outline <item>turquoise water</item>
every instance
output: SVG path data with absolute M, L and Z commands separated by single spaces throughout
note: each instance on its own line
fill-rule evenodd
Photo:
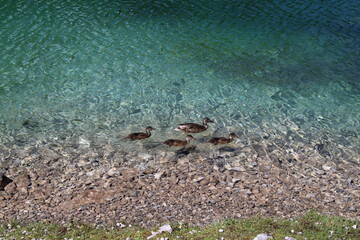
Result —
M 173 0 L 145 1 L 68 1 L 20 1 L 0 0 L 0 57 L 0 148 L 17 146 L 21 148 L 47 142 L 79 144 L 89 148 L 106 144 L 132 151 L 147 152 L 168 151 L 165 147 L 156 144 L 170 137 L 184 137 L 173 130 L 177 123 L 190 122 L 201 122 L 202 118 L 209 117 L 215 122 L 203 137 L 228 135 L 232 131 L 240 135 L 239 147 L 249 144 L 248 137 L 253 134 L 279 141 L 280 148 L 299 142 L 312 146 L 324 143 L 331 154 L 359 164 L 360 146 L 360 5 L 359 1 L 252 1 L 180 1 Z M 132 131 L 141 131 L 149 124 L 157 129 L 151 139 L 140 143 L 125 143 L 122 138 Z M 210 149 L 205 145 L 197 149 L 205 152 Z

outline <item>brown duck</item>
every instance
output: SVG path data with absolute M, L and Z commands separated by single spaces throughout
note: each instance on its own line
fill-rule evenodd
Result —
M 229 136 L 229 138 L 222 137 L 218 137 L 210 139 L 208 142 L 211 143 L 215 145 L 222 144 L 227 144 L 231 142 L 236 138 L 239 137 L 234 133 L 230 133 Z
M 136 140 L 140 140 L 148 138 L 151 136 L 151 131 L 156 129 L 150 126 L 149 125 L 146 129 L 146 132 L 142 132 L 132 133 L 127 136 L 126 139 L 128 139 L 132 141 Z
M 171 146 L 184 146 L 188 144 L 191 140 L 197 140 L 191 135 L 187 135 L 186 138 L 186 140 L 174 139 L 169 139 L 164 142 L 163 143 L 163 144 Z
M 179 131 L 183 131 L 187 133 L 197 133 L 205 131 L 208 127 L 207 123 L 212 123 L 214 122 L 207 117 L 203 119 L 203 124 L 189 123 L 179 124 L 177 128 L 176 128 L 173 130 Z

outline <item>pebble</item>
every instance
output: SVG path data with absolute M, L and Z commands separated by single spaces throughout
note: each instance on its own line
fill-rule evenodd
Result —
M 287 236 L 283 239 L 286 240 L 297 240 L 295 238 L 289 237 Z
M 256 236 L 253 240 L 265 240 L 272 239 L 272 236 L 267 234 L 260 234 Z
M 332 167 L 330 166 L 324 165 L 322 166 L 323 170 L 328 171 L 332 169 Z
M 196 230 L 192 230 L 188 232 L 190 233 L 188 234 L 193 234 L 198 232 Z
M 116 223 L 117 226 L 121 228 L 125 228 L 127 226 L 121 223 Z
M 112 168 L 108 170 L 107 175 L 110 175 L 108 176 L 113 177 L 117 175 L 120 175 L 120 171 L 119 170 L 115 168 Z
M 162 178 L 165 172 L 163 171 L 159 171 L 161 172 L 158 172 L 154 174 L 154 178 L 158 180 L 158 179 Z

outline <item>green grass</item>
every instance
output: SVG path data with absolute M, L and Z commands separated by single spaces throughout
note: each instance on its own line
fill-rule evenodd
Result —
M 261 233 L 266 233 L 272 235 L 274 239 L 284 239 L 286 236 L 298 239 L 329 239 L 330 234 L 332 239 L 353 239 L 359 240 L 360 236 L 359 221 L 352 220 L 336 217 L 316 214 L 318 213 L 311 211 L 303 216 L 292 220 L 273 218 L 256 217 L 240 220 L 229 219 L 218 223 L 202 227 L 198 227 L 185 224 L 170 224 L 173 230 L 173 233 L 162 233 L 151 239 L 169 238 L 167 239 L 196 239 L 200 240 L 205 239 L 240 239 L 238 240 L 252 239 Z M 38 223 L 34 223 L 26 225 L 16 222 L 10 223 L 2 223 L 0 226 L 0 240 L 17 239 L 40 240 L 38 239 L 55 240 L 70 240 L 85 239 L 89 240 L 124 239 L 145 239 L 151 235 L 151 231 L 157 231 L 158 227 L 147 229 L 131 226 L 121 227 L 114 225 L 115 226 L 98 227 L 87 224 L 77 223 L 70 223 L 66 225 Z M 357 225 L 356 229 L 352 226 Z

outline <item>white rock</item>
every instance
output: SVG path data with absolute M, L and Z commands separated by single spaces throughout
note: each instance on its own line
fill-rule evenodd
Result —
M 192 179 L 194 180 L 192 181 L 197 183 L 204 179 L 204 177 L 200 176 L 199 177 Z
M 116 223 L 117 226 L 121 228 L 125 228 L 127 226 L 121 223 Z
M 265 240 L 272 239 L 272 236 L 267 234 L 260 234 L 256 236 L 253 240 Z
M 324 165 L 322 166 L 323 170 L 328 171 L 332 169 L 332 167 L 330 166 Z
M 161 226 L 157 232 L 150 232 L 153 234 L 146 238 L 149 239 L 150 239 L 163 232 L 167 232 L 172 233 L 173 230 L 169 224 Z
M 221 233 L 225 231 L 223 229 L 219 229 L 220 234 Z
M 234 184 L 240 181 L 242 179 L 237 178 L 233 178 L 232 180 L 232 184 L 233 182 Z
M 285 236 L 287 237 L 283 238 L 286 240 L 297 240 L 294 238 Z
M 154 178 L 158 180 L 159 179 L 162 177 L 163 177 L 164 173 L 164 171 L 159 171 L 161 172 L 158 172 L 154 174 Z
M 353 229 L 357 229 L 357 225 L 353 225 L 352 227 Z
M 159 228 L 159 232 L 161 233 L 162 232 L 167 232 L 172 233 L 173 230 L 169 224 L 165 225 L 164 225 Z

